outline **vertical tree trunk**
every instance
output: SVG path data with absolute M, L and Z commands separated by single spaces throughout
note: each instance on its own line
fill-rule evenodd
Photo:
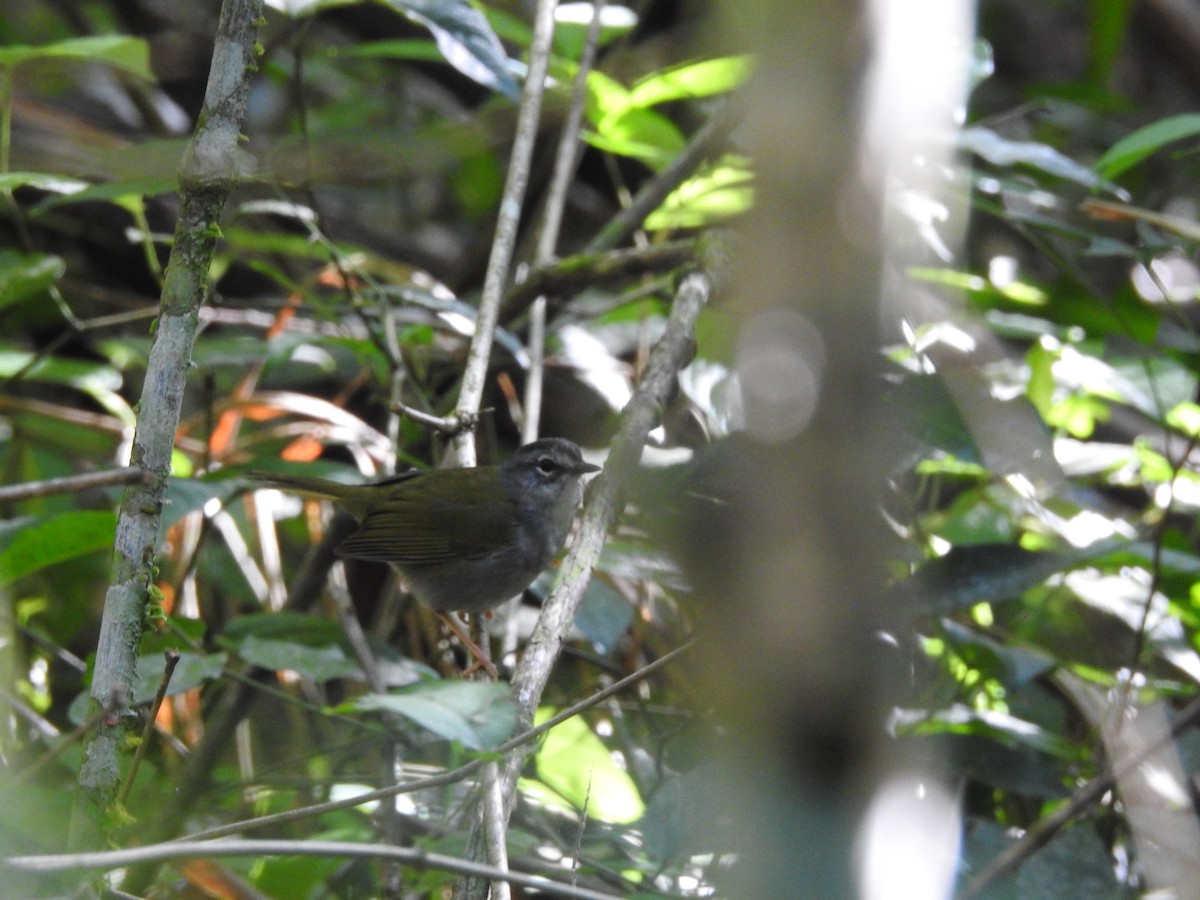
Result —
M 219 230 L 220 212 L 239 174 L 238 143 L 245 112 L 248 81 L 255 68 L 255 41 L 262 12 L 262 0 L 226 0 L 222 9 L 204 106 L 194 138 L 181 167 L 181 210 L 163 288 L 160 311 L 139 406 L 131 465 L 145 470 L 152 477 L 125 492 L 119 513 L 110 587 L 106 595 L 89 705 L 89 711 L 110 710 L 85 747 L 70 828 L 70 844 L 74 849 L 102 846 L 115 793 L 120 780 L 120 761 L 129 718 L 124 711 L 133 684 L 142 625 L 155 576 L 154 562 L 163 501 L 198 317 L 207 289 L 209 268 Z
M 720 26 L 731 50 L 755 53 L 755 73 L 741 101 L 747 115 L 742 131 L 757 172 L 755 209 L 735 240 L 725 308 L 739 328 L 735 365 L 743 393 L 747 431 L 732 468 L 734 501 L 725 513 L 691 524 L 692 579 L 705 603 L 711 642 L 697 655 L 701 695 L 714 697 L 728 724 L 729 752 L 708 819 L 722 830 L 713 845 L 736 851 L 739 861 L 720 893 L 741 897 L 853 897 L 853 835 L 870 790 L 874 736 L 881 729 L 874 661 L 882 652 L 874 637 L 883 571 L 879 549 L 879 374 L 878 201 L 862 177 L 861 107 L 870 51 L 864 4 L 833 0 L 805 3 L 724 3 Z

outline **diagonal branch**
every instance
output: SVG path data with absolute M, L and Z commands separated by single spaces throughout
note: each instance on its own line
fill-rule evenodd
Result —
M 604 470 L 590 485 L 580 528 L 549 597 L 545 601 L 532 636 L 513 677 L 513 691 L 522 727 L 529 727 L 546 684 L 606 538 L 621 509 L 619 497 L 639 462 L 648 433 L 655 425 L 675 383 L 676 374 L 690 362 L 694 352 L 694 328 L 712 288 L 706 275 L 695 273 L 685 277 L 676 294 L 664 335 L 653 349 L 644 375 L 622 414 L 621 426 L 613 440 Z M 511 754 L 506 767 L 506 795 L 510 804 L 517 776 L 530 750 L 525 747 Z

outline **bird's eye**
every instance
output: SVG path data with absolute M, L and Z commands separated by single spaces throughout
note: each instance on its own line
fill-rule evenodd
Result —
M 556 463 L 551 457 L 539 457 L 536 464 L 539 471 L 544 474 L 549 475 L 556 471 L 558 467 Z

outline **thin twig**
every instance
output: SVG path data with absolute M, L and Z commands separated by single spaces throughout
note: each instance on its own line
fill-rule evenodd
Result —
M 553 36 L 556 0 L 539 0 L 537 7 L 513 145 L 492 246 L 487 267 L 472 339 L 455 410 L 455 415 L 471 417 L 477 415 L 482 399 L 501 302 L 515 248 L 538 129 Z M 463 432 L 454 436 L 451 446 L 453 459 L 459 466 L 473 466 L 476 461 L 474 433 Z M 498 823 L 501 834 L 505 818 L 503 804 L 497 807 L 487 801 L 500 794 L 499 790 L 485 790 L 482 816 Z M 454 891 L 455 898 L 477 893 L 471 882 L 460 880 Z M 488 861 L 498 865 L 504 860 L 492 858 Z M 487 828 L 489 833 L 496 833 L 497 827 Z
M 499 309 L 514 251 L 538 128 L 553 35 L 555 2 L 551 0 L 539 0 L 529 52 L 528 68 L 518 112 L 517 125 L 491 251 L 486 271 L 475 327 L 456 407 L 457 415 L 473 415 L 478 412 L 482 399 Z M 476 459 L 472 434 L 458 434 L 453 441 L 454 456 L 459 465 L 473 465 Z
M 668 272 L 697 259 L 697 242 L 693 239 L 684 239 L 643 247 L 624 248 L 591 253 L 581 253 L 534 269 L 527 279 L 509 288 L 502 305 L 502 319 L 506 322 L 513 320 L 539 295 L 563 295 L 588 287 L 629 280 L 641 276 Z
M 390 847 L 373 844 L 331 841 L 238 840 L 233 841 L 173 842 L 112 851 L 56 855 L 33 855 L 9 857 L 3 863 L 13 868 L 37 872 L 53 872 L 77 869 L 111 869 L 137 864 L 195 857 L 208 858 L 234 856 L 297 856 L 392 860 L 423 869 L 437 869 L 520 885 L 549 895 L 578 900 L 621 900 L 619 896 L 558 883 L 540 876 L 504 871 L 482 864 L 416 848 Z
M 484 855 L 491 866 L 501 872 L 510 872 L 508 849 L 506 839 L 506 818 L 504 814 L 504 802 L 501 787 L 502 783 L 499 767 L 494 759 L 484 763 L 481 779 L 484 789 L 483 803 Z M 510 886 L 507 881 L 493 877 L 490 884 L 489 900 L 511 900 Z
M 119 710 L 121 704 L 111 700 L 106 706 L 93 712 L 76 728 L 58 743 L 29 766 L 16 775 L 15 780 L 20 782 L 31 778 L 52 761 L 58 758 L 62 753 L 85 738 L 96 726 Z
M 0 504 L 66 493 L 72 493 L 95 488 L 138 483 L 145 484 L 150 480 L 151 475 L 142 468 L 125 467 L 94 472 L 54 478 L 0 487 Z
M 571 100 L 560 137 L 533 262 L 535 267 L 543 268 L 555 258 L 569 188 L 575 174 L 581 153 L 580 132 L 586 96 L 586 82 L 595 60 L 601 32 L 601 15 L 605 0 L 595 0 L 584 47 L 573 84 Z M 522 423 L 522 444 L 536 440 L 539 434 L 544 372 L 547 301 L 545 295 L 538 295 L 531 310 L 527 343 L 529 362 L 524 401 L 524 419 Z
M 168 689 L 174 671 L 181 657 L 180 651 L 175 648 L 167 648 L 164 652 L 165 664 L 163 674 L 148 713 L 141 737 L 135 752 L 135 756 L 127 773 L 117 797 L 117 806 L 121 808 L 125 805 L 155 728 L 155 723 Z
M 1113 770 L 1090 781 L 1074 793 L 1067 802 L 1026 830 L 1022 837 L 993 859 L 958 894 L 959 900 L 967 900 L 980 894 L 997 880 L 1015 870 L 1032 855 L 1047 844 L 1069 823 L 1080 816 L 1106 794 L 1114 789 L 1119 779 L 1142 764 L 1161 747 L 1163 741 L 1157 741 L 1143 747 L 1136 753 L 1114 765 Z M 1200 699 L 1195 699 L 1185 706 L 1171 722 L 1168 737 L 1176 737 L 1200 721 Z
M 404 794 L 459 783 L 478 771 L 485 762 L 478 759 L 438 775 L 393 785 L 353 797 L 299 808 L 285 812 L 258 817 L 197 832 L 180 839 L 193 841 L 220 837 L 254 829 L 288 824 L 299 820 Z M 641 681 L 668 665 L 695 645 L 694 641 L 679 647 L 598 692 L 571 706 L 542 723 L 526 730 L 497 747 L 492 753 L 503 754 L 535 740 L 562 722 L 574 717 Z

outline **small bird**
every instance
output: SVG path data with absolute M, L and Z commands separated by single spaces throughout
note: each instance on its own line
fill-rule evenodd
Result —
M 479 613 L 495 607 L 525 590 L 562 548 L 582 497 L 582 476 L 600 469 L 584 461 L 579 446 L 563 438 L 547 438 L 522 446 L 500 465 L 408 472 L 375 483 L 351 485 L 308 476 L 257 472 L 250 474 L 270 486 L 335 501 L 359 521 L 359 528 L 335 550 L 343 557 L 389 563 L 400 572 L 409 591 L 421 602 L 442 614 L 454 611 Z

